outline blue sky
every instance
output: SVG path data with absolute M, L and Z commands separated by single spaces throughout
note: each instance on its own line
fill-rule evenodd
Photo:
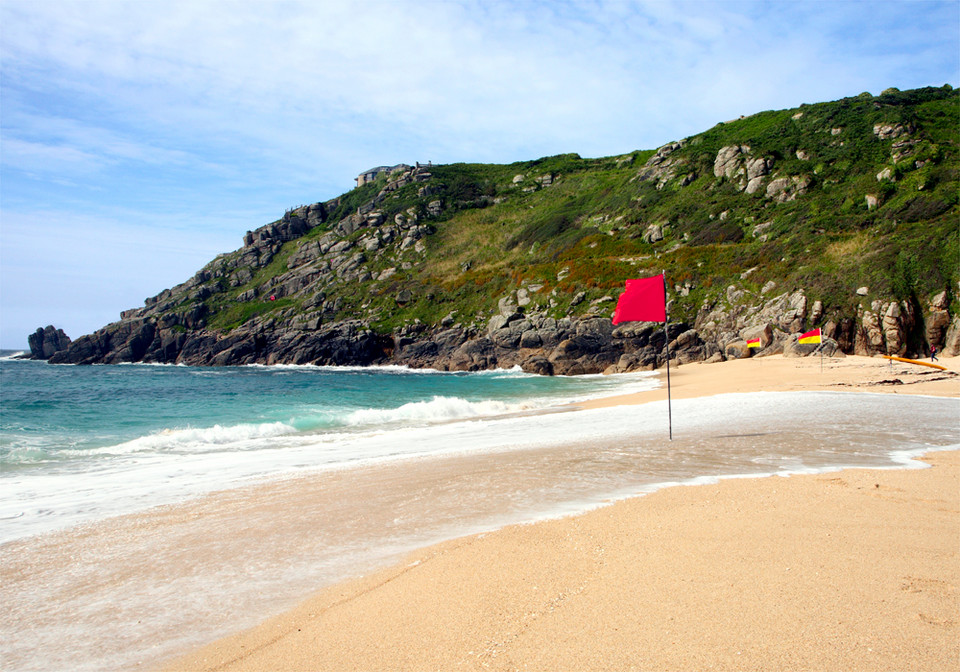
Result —
M 889 2 L 617 2 L 397 0 L 287 2 L 275 1 L 121 1 L 0 0 L 0 348 L 24 348 L 29 333 L 50 323 L 75 339 L 119 318 L 119 313 L 186 279 L 218 254 L 240 248 L 244 232 L 279 218 L 287 208 L 332 198 L 352 188 L 356 174 L 369 167 L 404 162 L 510 162 L 569 152 L 592 158 L 658 147 L 737 116 L 894 88 L 960 85 L 960 2 L 905 1 Z

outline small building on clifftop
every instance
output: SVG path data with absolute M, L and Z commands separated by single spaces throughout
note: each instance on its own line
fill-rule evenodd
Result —
M 357 186 L 359 187 L 375 180 L 380 173 L 391 173 L 400 170 L 406 171 L 411 169 L 411 166 L 404 164 L 398 164 L 394 166 L 381 166 L 364 171 L 356 178 Z

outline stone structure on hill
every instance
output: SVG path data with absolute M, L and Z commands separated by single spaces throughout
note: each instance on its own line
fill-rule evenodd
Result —
M 370 169 L 361 173 L 355 178 L 357 187 L 359 187 L 371 182 L 375 181 L 380 174 L 385 173 L 389 174 L 398 171 L 407 171 L 411 169 L 411 166 L 404 164 L 398 164 L 394 166 L 381 166 Z

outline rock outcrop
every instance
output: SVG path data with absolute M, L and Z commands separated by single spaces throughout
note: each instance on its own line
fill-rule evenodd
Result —
M 669 182 L 682 173 L 683 177 L 680 181 L 680 186 L 687 186 L 696 179 L 696 173 L 688 170 L 688 163 L 686 159 L 681 159 L 672 154 L 677 150 L 684 146 L 685 142 L 681 141 L 667 144 L 659 148 L 656 152 L 646 163 L 637 174 L 637 179 L 641 181 L 652 181 L 656 183 L 656 189 L 661 190 Z
M 28 335 L 28 343 L 30 350 L 30 359 L 48 360 L 57 353 L 65 350 L 71 345 L 71 339 L 61 330 L 51 325 L 49 325 L 44 328 L 38 328 L 35 333 Z
M 932 297 L 928 305 L 928 311 L 924 322 L 926 343 L 945 353 L 956 348 L 955 344 L 949 344 L 947 336 L 951 327 L 951 319 L 948 309 L 949 304 L 946 290 Z M 960 353 L 953 352 L 948 354 L 952 356 Z

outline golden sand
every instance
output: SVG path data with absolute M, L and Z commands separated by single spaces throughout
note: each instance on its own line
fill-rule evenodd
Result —
M 294 609 L 251 630 L 214 643 L 166 665 L 167 670 L 754 670 L 957 670 L 960 661 L 960 452 L 933 452 L 924 459 L 933 469 L 848 470 L 820 475 L 723 480 L 719 484 L 669 488 L 580 515 L 463 538 L 418 551 L 399 565 L 316 592 Z M 734 392 L 820 389 L 960 396 L 960 377 L 919 366 L 858 357 L 824 360 L 770 357 L 715 364 L 685 365 L 670 371 L 674 399 Z M 667 396 L 665 389 L 595 402 L 599 404 L 641 403 Z M 943 362 L 955 373 L 960 358 Z

